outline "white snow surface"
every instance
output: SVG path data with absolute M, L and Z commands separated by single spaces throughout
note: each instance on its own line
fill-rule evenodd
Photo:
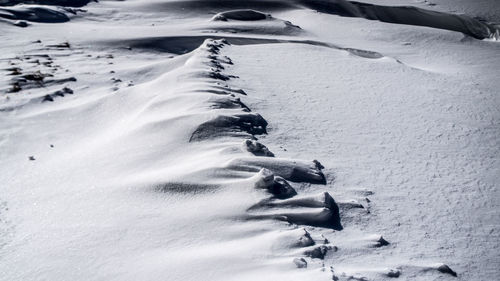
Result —
M 500 273 L 500 55 L 500 44 L 493 39 L 477 40 L 456 31 L 383 22 L 318 12 L 296 1 L 196 1 L 137 0 L 92 2 L 78 10 L 28 4 L 21 8 L 43 7 L 68 14 L 69 22 L 49 23 L 30 21 L 24 29 L 6 17 L 0 21 L 0 235 L 0 281 L 125 280 L 394 280 L 497 280 Z M 457 12 L 498 22 L 497 6 L 491 0 L 475 5 L 461 1 L 460 12 L 448 7 L 450 1 L 432 1 L 438 5 L 399 0 L 392 5 L 411 5 L 448 13 Z M 214 20 L 221 12 L 252 8 L 251 20 Z M 447 264 L 458 276 L 442 271 Z M 391 1 L 376 1 L 369 3 L 391 5 Z M 339 214 L 342 227 L 335 224 Z

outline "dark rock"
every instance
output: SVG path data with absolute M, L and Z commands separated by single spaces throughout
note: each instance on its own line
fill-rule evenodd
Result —
M 444 264 L 440 266 L 436 269 L 440 272 L 452 275 L 452 276 L 457 277 L 457 273 L 451 269 L 448 265 Z

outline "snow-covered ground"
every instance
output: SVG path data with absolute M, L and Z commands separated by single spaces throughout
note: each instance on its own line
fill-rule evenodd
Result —
M 343 1 L 214 1 L 91 1 L 23 1 L 72 7 L 27 4 L 0 8 L 0 149 L 0 280 L 389 280 L 496 280 L 500 272 L 500 183 L 500 55 L 498 36 L 498 5 L 493 1 L 459 1 L 454 9 L 450 1 L 366 1 L 376 5 L 413 6 L 431 11 L 408 8 L 387 8 Z M 0 5 L 16 3 L 0 0 Z

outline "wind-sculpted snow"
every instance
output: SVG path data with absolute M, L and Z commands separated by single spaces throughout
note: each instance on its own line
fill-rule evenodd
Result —
M 97 141 L 89 154 L 74 157 L 99 158 L 103 149 L 107 150 L 106 154 L 129 155 L 112 165 L 127 175 L 125 182 L 138 186 L 149 186 L 146 191 L 177 197 L 190 196 L 203 200 L 212 196 L 229 196 L 235 187 L 240 199 L 231 200 L 217 207 L 221 211 L 205 213 L 208 217 L 224 223 L 220 231 L 230 231 L 233 224 L 254 225 L 266 225 L 272 222 L 272 227 L 262 233 L 272 234 L 279 226 L 281 235 L 289 231 L 295 232 L 298 226 L 342 230 L 339 208 L 331 195 L 325 192 L 322 196 L 291 200 L 299 194 L 292 182 L 311 184 L 326 184 L 326 176 L 320 171 L 324 168 L 319 162 L 278 158 L 264 145 L 255 139 L 266 132 L 267 121 L 241 101 L 246 95 L 243 90 L 230 87 L 227 82 L 237 77 L 226 72 L 232 64 L 231 58 L 223 55 L 223 49 L 229 47 L 229 41 L 206 39 L 200 46 L 182 58 L 182 63 L 171 71 L 162 74 L 149 82 L 131 86 L 119 94 L 101 97 L 102 109 L 95 109 L 92 101 L 84 106 L 99 118 L 104 118 L 118 103 L 120 110 L 129 109 L 127 125 L 116 135 L 108 135 L 109 130 L 113 131 L 114 125 L 94 137 L 108 139 L 103 142 Z M 321 260 L 335 248 L 325 240 L 319 244 L 304 230 L 305 236 L 285 235 L 286 238 L 267 238 L 269 244 L 280 249 L 276 257 L 277 261 L 295 266 L 294 259 L 304 260 L 312 268 L 323 266 L 314 260 Z M 67 87 L 43 98 L 43 105 L 56 105 L 67 94 L 78 95 Z M 55 75 L 45 75 L 41 72 L 24 74 L 18 69 L 15 74 L 29 81 L 33 80 L 41 83 Z M 162 156 L 156 153 L 163 146 L 178 148 L 172 150 L 169 157 L 176 160 L 170 163 L 164 161 Z M 155 85 L 169 85 L 170 81 L 180 81 L 164 93 Z M 49 47 L 67 49 L 76 47 L 66 43 Z M 136 166 L 138 159 L 149 159 L 147 164 L 141 167 Z M 30 89 L 25 84 L 19 84 L 19 93 Z M 113 162 L 92 160 L 105 167 Z M 246 231 L 237 234 L 253 239 Z M 141 149 L 143 143 L 148 143 L 149 149 Z M 184 147 L 188 147 L 191 153 L 183 153 Z M 208 266 L 211 262 L 202 258 L 202 262 Z M 190 215 L 180 215 L 189 222 Z M 224 239 L 225 243 L 231 244 L 233 239 Z M 240 210 L 233 210 L 233 204 L 238 205 Z M 161 266 L 162 270 L 173 270 L 169 267 Z M 110 150 L 105 143 L 110 143 L 114 148 Z M 37 156 L 31 161 L 42 161 Z M 181 153 L 182 157 L 177 159 L 176 153 Z M 292 246 L 282 246 L 285 239 L 287 244 Z
M 259 0 L 245 1 L 221 0 L 193 0 L 189 1 L 173 1 L 162 3 L 155 3 L 151 5 L 155 8 L 162 9 L 171 9 L 179 11 L 188 10 L 192 12 L 204 13 L 207 10 L 222 12 L 227 10 L 244 9 L 254 9 L 258 6 L 261 11 L 272 12 L 278 10 L 285 10 L 298 9 L 303 7 L 315 10 L 324 13 L 348 17 L 356 17 L 385 22 L 399 24 L 404 24 L 430 27 L 461 32 L 472 37 L 479 39 L 490 38 L 496 34 L 498 29 L 492 25 L 464 15 L 455 15 L 431 11 L 413 7 L 396 7 L 368 4 L 360 2 L 341 0 L 299 0 L 289 1 L 277 0 L 263 1 Z
M 231 169 L 253 172 L 259 171 L 261 167 L 271 170 L 274 174 L 278 175 L 288 180 L 296 182 L 306 182 L 318 184 L 326 184 L 326 180 L 325 177 L 321 171 L 323 168 L 319 162 L 315 160 L 310 162 L 300 161 L 289 159 L 261 158 L 239 158 L 231 161 L 228 165 Z
M 400 128 L 399 123 L 424 124 L 436 111 L 422 112 L 420 119 L 404 120 L 405 113 L 429 105 L 439 105 L 439 122 L 455 130 L 466 130 L 466 125 L 447 118 L 454 112 L 461 112 L 465 109 L 448 106 L 458 99 L 443 100 L 451 88 L 439 88 L 454 79 L 418 60 L 413 45 L 439 40 L 455 45 L 483 46 L 493 42 L 465 39 L 454 30 L 478 39 L 494 37 L 495 28 L 474 18 L 407 7 L 385 7 L 341 0 L 285 0 L 99 1 L 0 1 L 3 33 L 0 60 L 0 151 L 0 210 L 0 275 L 7 280 L 159 280 L 316 280 L 433 280 L 464 275 L 465 257 L 452 258 L 441 253 L 455 253 L 460 245 L 440 247 L 444 240 L 454 240 L 453 234 L 434 242 L 427 238 L 439 231 L 439 225 L 419 225 L 419 221 L 434 215 L 432 208 L 423 208 L 425 200 L 443 196 L 443 192 L 425 188 L 450 175 L 436 168 L 431 181 L 400 176 L 418 177 L 418 164 L 407 168 L 408 155 L 418 142 L 398 144 L 413 135 Z M 439 146 L 425 161 L 416 157 L 432 170 L 433 158 L 447 152 Z M 477 104 L 488 98 L 482 89 L 469 95 Z M 455 186 L 472 184 L 471 173 Z M 439 139 L 443 136 L 428 128 L 428 138 Z M 378 192 L 384 188 L 393 188 L 382 201 Z M 407 216 L 415 223 L 412 233 L 408 229 Z M 429 95 L 421 102 L 417 87 Z M 419 29 L 410 25 L 429 26 L 437 29 Z M 393 203 L 398 200 L 406 203 L 398 209 Z M 366 19 L 409 26 L 387 25 Z M 405 37 L 395 41 L 391 32 Z M 469 115 L 482 120 L 482 113 Z M 369 33 L 384 26 L 383 32 Z M 67 8 L 85 6 L 85 10 Z M 438 248 L 426 248 L 428 242 Z M 373 39 L 377 44 L 362 43 Z
M 160 10 L 164 9 L 170 12 L 179 12 L 204 13 L 208 10 L 222 12 L 212 18 L 217 21 L 235 20 L 240 21 L 255 21 L 272 19 L 265 14 L 251 9 L 258 8 L 265 11 L 269 11 L 299 9 L 303 7 L 315 10 L 324 13 L 342 16 L 362 18 L 390 23 L 424 26 L 460 32 L 478 39 L 498 37 L 499 32 L 497 27 L 465 15 L 456 15 L 426 10 L 414 7 L 396 7 L 376 5 L 359 2 L 342 0 L 296 0 L 292 1 L 274 0 L 263 1 L 259 0 L 246 1 L 224 0 L 185 0 L 183 1 L 169 1 L 161 2 L 155 1 L 145 6 L 155 10 Z M 34 4 L 73 7 L 81 7 L 86 5 L 91 1 L 85 0 L 70 0 L 16 1 L 4 0 L 0 6 L 10 6 L 18 4 Z M 45 22 L 61 22 L 66 21 L 59 19 L 54 21 L 53 17 L 43 17 L 37 16 L 38 21 Z M 31 8 L 35 12 L 41 13 L 41 9 Z M 50 10 L 46 9 L 45 14 Z
M 311 4 L 305 4 L 308 6 L 322 12 L 337 14 L 354 17 L 360 17 L 372 20 L 377 20 L 390 23 L 414 25 L 419 26 L 424 26 L 448 30 L 461 32 L 472 37 L 479 39 L 489 38 L 495 35 L 497 29 L 491 25 L 470 17 L 462 15 L 455 15 L 425 10 L 414 7 L 399 7 L 381 6 L 356 2 L 351 2 L 349 10 L 343 10 L 339 13 L 336 8 L 332 8 L 329 4 L 316 6 L 315 2 L 311 0 Z

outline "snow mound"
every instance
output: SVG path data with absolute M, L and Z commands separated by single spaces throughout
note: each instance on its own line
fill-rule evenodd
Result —
M 223 12 L 219 13 L 212 18 L 213 21 L 226 21 L 230 20 L 245 21 L 257 21 L 261 20 L 272 19 L 272 16 L 258 11 L 247 9 L 243 9 L 241 10 L 235 10 Z
M 233 10 L 219 13 L 211 19 L 212 24 L 207 30 L 217 32 L 242 33 L 265 34 L 272 35 L 294 35 L 303 31 L 299 26 L 295 25 L 290 22 L 275 18 L 268 14 L 254 10 L 242 9 L 244 10 Z

